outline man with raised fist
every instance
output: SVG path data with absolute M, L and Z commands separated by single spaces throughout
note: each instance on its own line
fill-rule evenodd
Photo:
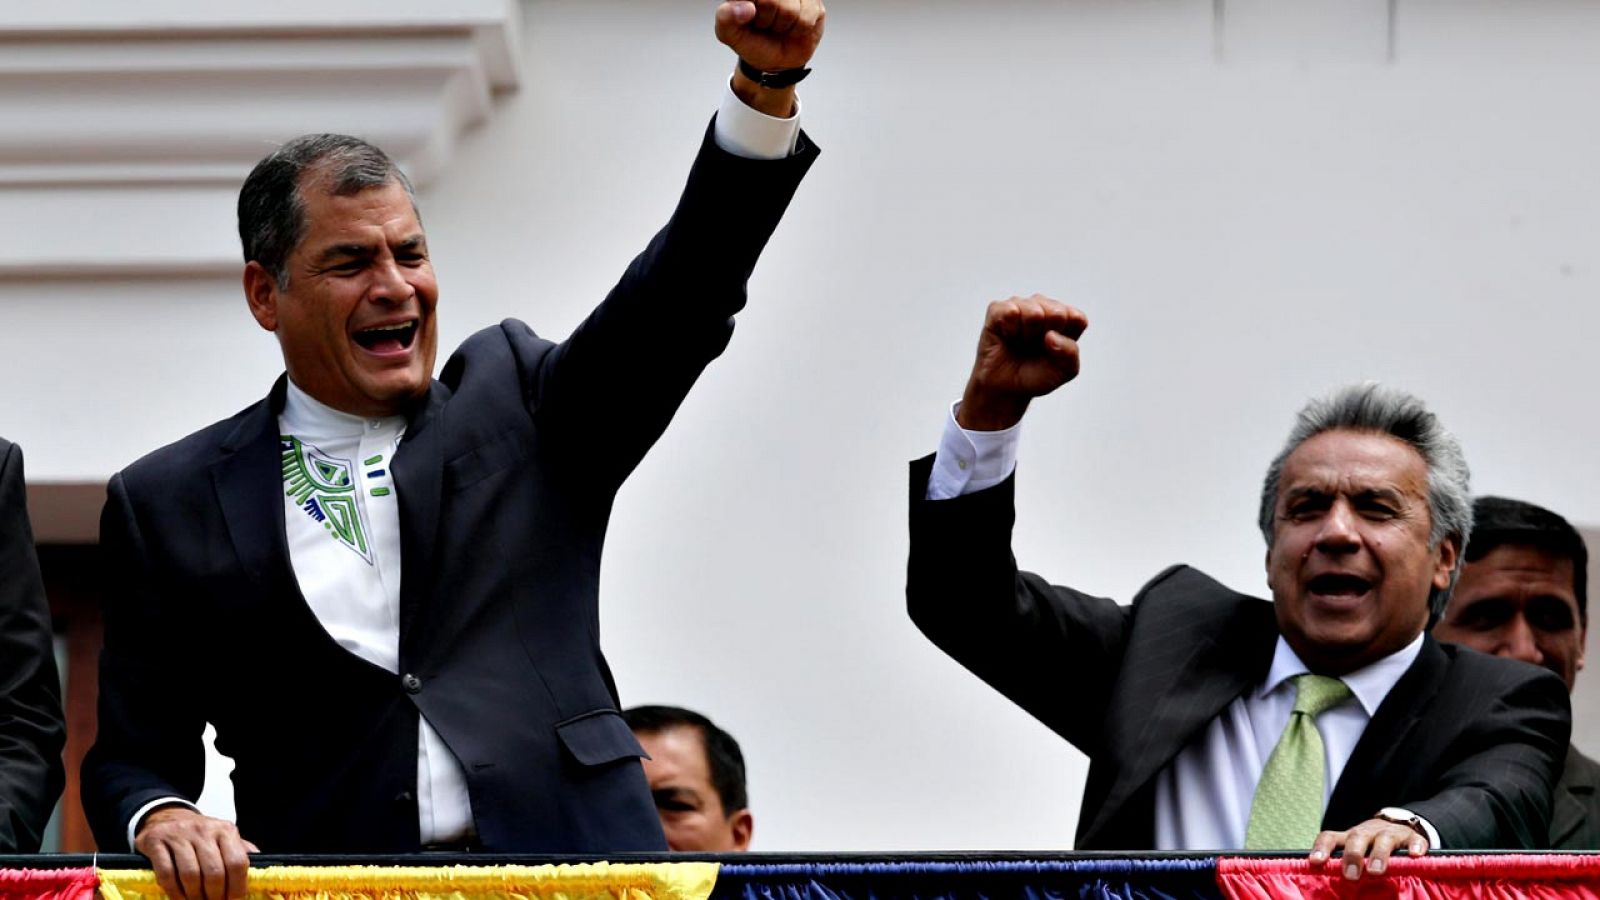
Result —
M 912 619 L 940 648 L 1091 757 L 1076 846 L 1084 850 L 1297 850 L 1319 864 L 1342 848 L 1345 877 L 1384 872 L 1392 852 L 1543 846 L 1550 816 L 1550 792 L 1565 754 L 1570 716 L 1564 683 L 1548 672 L 1438 644 L 1423 632 L 1447 601 L 1471 522 L 1467 467 L 1457 442 L 1416 397 L 1372 383 L 1344 389 L 1308 403 L 1263 480 L 1259 518 L 1272 603 L 1236 592 L 1184 565 L 1157 574 L 1126 607 L 1019 571 L 1010 548 L 1018 426 L 1031 402 L 1076 378 L 1086 318 L 1080 310 L 1037 295 L 990 304 L 965 392 L 949 418 L 937 454 L 912 464 L 908 603 Z
M 307 134 L 263 158 L 243 184 L 238 202 L 245 298 L 256 323 L 277 336 L 286 370 L 262 402 L 137 461 L 110 481 L 101 539 L 120 589 L 107 602 L 98 740 L 84 765 L 84 803 L 102 850 L 135 849 L 149 857 L 163 889 L 180 900 L 242 897 L 250 852 L 387 853 L 435 849 L 602 854 L 667 848 L 598 637 L 597 581 L 607 520 L 618 488 L 663 431 L 702 370 L 726 347 L 754 265 L 817 151 L 798 128 L 795 88 L 823 34 L 820 0 L 729 0 L 715 9 L 715 34 L 739 59 L 674 214 L 594 312 L 563 342 L 551 342 L 514 319 L 471 335 L 434 376 L 438 287 L 409 182 L 382 150 L 356 137 Z M 203 781 L 201 730 L 213 723 L 218 750 L 233 757 L 237 827 L 193 808 Z

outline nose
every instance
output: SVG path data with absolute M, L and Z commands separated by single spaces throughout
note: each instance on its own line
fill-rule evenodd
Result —
M 1533 631 L 1523 614 L 1516 614 L 1508 621 L 1503 632 L 1502 641 L 1495 655 L 1542 665 L 1545 657 L 1535 640 Z
M 1358 548 L 1361 542 L 1360 533 L 1354 512 L 1345 500 L 1341 499 L 1332 504 L 1327 513 L 1322 519 L 1316 537 L 1316 547 L 1324 552 L 1333 553 L 1348 553 Z
M 373 279 L 368 296 L 371 301 L 380 303 L 399 304 L 409 299 L 413 292 L 410 283 L 396 260 L 391 258 L 375 262 L 373 268 Z

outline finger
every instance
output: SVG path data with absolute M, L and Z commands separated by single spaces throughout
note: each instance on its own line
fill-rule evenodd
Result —
M 220 848 L 226 876 L 226 900 L 240 900 L 247 894 L 249 863 L 247 848 L 253 850 L 254 846 L 244 841 L 235 834 L 229 833 Z
M 715 15 L 716 24 L 719 28 L 726 27 L 731 28 L 747 24 L 756 14 L 756 4 L 750 0 L 727 0 L 718 6 Z
M 1334 850 L 1343 845 L 1348 832 L 1323 831 L 1316 837 L 1311 848 L 1308 858 L 1312 864 L 1321 864 L 1327 861 Z
M 203 900 L 204 896 L 200 866 L 193 848 L 186 839 L 173 839 L 168 845 L 174 864 L 176 880 L 180 890 L 180 896 L 186 900 Z
M 250 841 L 241 839 L 241 843 L 248 853 L 261 853 L 260 849 Z
M 1055 331 L 1049 331 L 1045 337 L 1045 346 L 1051 357 L 1053 365 L 1060 371 L 1068 374 L 1069 378 L 1075 375 L 1080 366 L 1080 352 L 1077 342 Z
M 175 866 L 171 853 L 164 843 L 156 842 L 150 850 L 140 849 L 150 861 L 158 885 L 166 895 L 174 900 L 186 900 L 183 890 L 177 879 Z
M 1022 309 L 1014 298 L 1010 300 L 991 302 L 986 313 L 986 329 L 1000 337 L 1011 337 L 1019 333 L 1022 319 Z
M 1370 835 L 1358 828 L 1349 831 L 1344 845 L 1342 867 L 1343 876 L 1349 880 L 1358 880 L 1361 876 L 1370 839 Z
M 756 7 L 756 13 L 753 19 L 748 23 L 750 27 L 757 30 L 766 31 L 770 30 L 776 18 L 780 4 L 774 0 L 757 0 Z
M 1409 855 L 1413 857 L 1419 857 L 1425 855 L 1429 847 L 1429 842 L 1426 836 L 1419 834 L 1413 834 L 1407 842 L 1407 850 Z
M 1056 332 L 1076 341 L 1087 328 L 1087 319 L 1081 312 L 1073 308 L 1045 298 L 1030 298 L 1023 302 L 1029 333 L 1041 335 L 1046 332 Z
M 1087 316 L 1080 309 L 1036 293 L 1031 299 L 1037 301 L 1053 321 L 1052 327 L 1076 339 L 1088 326 Z
M 193 846 L 199 871 L 199 879 L 202 886 L 204 900 L 224 900 L 228 892 L 227 873 L 218 839 L 197 839 Z
M 800 20 L 800 8 L 802 4 L 798 2 L 788 2 L 780 4 L 771 29 L 773 33 L 779 35 L 786 35 L 792 32 Z
M 1366 871 L 1375 874 L 1381 874 L 1387 869 L 1388 861 L 1395 845 L 1401 836 L 1392 830 L 1385 830 L 1377 835 L 1374 839 L 1369 850 Z

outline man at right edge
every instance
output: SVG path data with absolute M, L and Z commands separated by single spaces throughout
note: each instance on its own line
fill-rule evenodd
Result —
M 913 620 L 938 646 L 1091 757 L 1076 844 L 1079 850 L 1299 850 L 1319 865 L 1342 848 L 1341 872 L 1350 880 L 1385 871 L 1392 852 L 1420 856 L 1428 850 L 1542 847 L 1550 816 L 1550 794 L 1566 751 L 1571 716 L 1564 684 L 1550 672 L 1441 645 L 1423 633 L 1447 599 L 1472 520 L 1466 466 L 1458 444 L 1416 397 L 1373 384 L 1347 388 L 1307 405 L 1264 481 L 1260 517 L 1272 603 L 1232 591 L 1189 566 L 1173 566 L 1148 583 L 1128 606 L 1052 584 L 1019 569 L 1010 549 L 1018 426 L 1030 402 L 1075 378 L 1087 318 L 1078 310 L 1038 295 L 990 304 L 967 388 L 948 420 L 938 454 L 912 463 L 908 603 Z

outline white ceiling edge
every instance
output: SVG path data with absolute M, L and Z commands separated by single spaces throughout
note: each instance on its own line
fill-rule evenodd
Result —
M 518 86 L 520 21 L 515 0 L 388 0 L 384 2 L 281 0 L 269 5 L 190 0 L 142 0 L 139 4 L 79 1 L 13 5 L 0 15 L 0 166 L 0 278 L 210 277 L 239 267 L 232 229 L 236 189 L 254 163 L 281 142 L 300 134 L 329 131 L 359 135 L 383 147 L 420 186 L 447 166 L 460 136 L 493 115 L 493 95 Z M 135 229 L 93 224 L 117 221 L 142 223 Z M 131 220 L 115 214 L 132 206 L 139 212 Z

